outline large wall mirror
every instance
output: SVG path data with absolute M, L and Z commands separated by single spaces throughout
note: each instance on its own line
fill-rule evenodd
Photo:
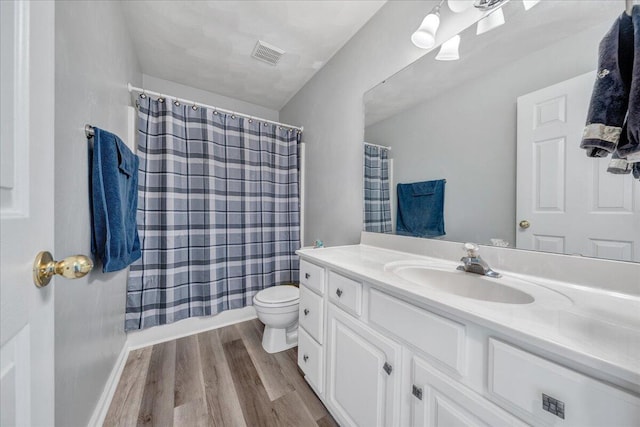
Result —
M 367 143 L 388 147 L 391 230 L 380 231 L 396 232 L 398 212 L 398 184 L 423 183 L 414 188 L 416 195 L 434 193 L 425 182 L 444 182 L 444 234 L 434 238 L 612 259 L 640 262 L 640 181 L 629 174 L 607 173 L 609 159 L 589 159 L 580 144 L 596 72 L 599 42 L 624 10 L 624 1 L 542 1 L 526 12 L 520 0 L 512 0 L 503 6 L 506 24 L 478 36 L 475 24 L 462 32 L 458 61 L 437 61 L 437 48 L 365 93 L 365 139 Z M 370 178 L 365 175 L 365 196 Z M 456 17 L 450 13 L 442 19 Z

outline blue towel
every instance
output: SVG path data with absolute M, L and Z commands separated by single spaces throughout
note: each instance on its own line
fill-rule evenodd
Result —
M 138 175 L 139 160 L 117 136 L 95 127 L 95 132 L 93 148 L 90 152 L 90 192 L 92 220 L 92 252 L 96 260 L 102 260 L 103 272 L 110 272 L 122 269 L 141 257 L 141 251 L 136 222 Z
M 407 184 L 397 184 L 397 195 L 398 201 L 396 233 L 400 235 L 406 235 L 420 237 L 433 237 L 445 235 L 443 208 L 444 202 L 445 180 L 436 180 Z

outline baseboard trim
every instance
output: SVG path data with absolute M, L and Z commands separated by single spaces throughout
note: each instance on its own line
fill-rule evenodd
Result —
M 133 350 L 180 338 L 191 335 L 257 318 L 255 310 L 253 306 L 249 306 L 238 309 L 230 310 L 225 311 L 213 316 L 188 318 L 171 324 L 158 326 L 139 331 L 132 331 L 127 334 L 127 345 L 129 350 Z
M 88 424 L 89 427 L 101 427 L 104 423 L 111 401 L 114 395 L 120 378 L 127 360 L 130 351 L 125 340 L 124 345 L 108 378 L 102 393 Z
M 131 332 L 127 334 L 127 338 L 106 383 L 102 394 L 95 408 L 88 425 L 90 427 L 102 427 L 110 405 L 126 363 L 129 353 L 133 350 L 195 334 L 258 318 L 252 305 L 243 308 L 225 311 L 214 316 L 190 318 L 172 324 L 159 326 L 140 331 Z

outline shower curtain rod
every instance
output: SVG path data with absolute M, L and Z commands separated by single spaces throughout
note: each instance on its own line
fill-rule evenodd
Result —
M 197 102 L 169 95 L 132 86 L 129 82 L 128 87 L 129 92 L 135 92 L 146 95 L 156 96 L 162 98 L 170 98 L 183 104 L 208 108 L 218 112 L 230 114 L 272 124 L 282 127 L 294 129 L 301 133 L 303 133 L 304 127 L 299 127 L 258 117 L 245 114 Z
M 384 146 L 370 143 L 366 142 L 363 143 L 366 145 L 372 146 L 384 149 L 391 151 L 391 147 L 389 146 Z

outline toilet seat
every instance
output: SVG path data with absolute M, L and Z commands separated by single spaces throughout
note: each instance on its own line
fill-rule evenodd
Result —
M 268 307 L 283 307 L 298 304 L 299 300 L 299 290 L 297 287 L 289 285 L 280 285 L 264 289 L 258 292 L 254 297 L 254 304 L 256 305 Z

